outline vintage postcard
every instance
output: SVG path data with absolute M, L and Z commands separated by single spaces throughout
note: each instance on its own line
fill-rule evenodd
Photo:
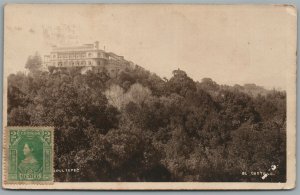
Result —
M 2 172 L 2 186 L 7 189 L 126 190 L 205 190 L 247 189 L 291 189 L 295 187 L 296 163 L 296 61 L 297 9 L 290 5 L 256 5 L 140 4 L 7 4 L 4 9 L 3 141 Z

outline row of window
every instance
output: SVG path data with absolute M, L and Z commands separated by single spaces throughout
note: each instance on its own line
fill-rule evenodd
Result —
M 85 58 L 86 56 L 88 57 L 92 57 L 93 56 L 92 53 L 87 53 L 87 55 L 86 54 L 81 54 L 73 55 L 75 54 L 65 55 L 60 55 L 56 56 L 55 54 L 53 55 L 52 56 L 53 59 L 57 59 L 55 58 L 58 57 L 58 59 L 62 59 L 75 58 Z M 102 53 L 98 53 L 98 57 L 103 58 L 106 56 Z
M 77 66 L 81 65 L 82 66 L 89 65 L 93 65 L 92 61 L 87 61 L 89 62 L 83 61 L 67 61 L 63 62 L 58 62 L 58 66 Z
M 81 66 L 90 65 L 94 65 L 92 61 L 67 61 L 63 62 L 59 61 L 57 65 L 60 66 Z M 97 65 L 103 65 L 106 64 L 102 61 L 97 61 Z M 55 65 L 55 64 L 56 63 L 52 64 Z
M 74 58 L 78 58 L 76 59 L 81 58 L 85 58 L 85 54 L 81 54 L 83 55 L 74 55 L 76 56 L 72 55 L 60 55 L 59 54 L 58 59 L 63 59 Z M 56 55 L 53 55 L 53 59 L 57 58 L 56 57 Z

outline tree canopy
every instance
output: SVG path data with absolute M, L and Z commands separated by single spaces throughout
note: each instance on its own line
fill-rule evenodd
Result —
M 27 61 L 25 65 L 25 68 L 29 70 L 30 72 L 34 72 L 39 71 L 42 67 L 42 59 L 40 55 L 38 55 L 40 54 L 36 52 L 34 55 L 28 57 Z
M 55 126 L 55 169 L 80 168 L 81 172 L 71 174 L 55 173 L 55 180 L 60 181 L 215 181 L 261 181 L 261 176 L 242 176 L 242 172 L 261 171 L 266 171 L 274 164 L 279 166 L 277 175 L 266 180 L 276 182 L 285 181 L 286 151 L 286 93 L 281 91 L 270 91 L 259 88 L 263 93 L 250 93 L 249 88 L 257 91 L 255 86 L 251 85 L 241 86 L 229 86 L 219 85 L 209 77 L 197 83 L 181 70 L 174 70 L 173 75 L 169 80 L 163 79 L 137 66 L 133 69 L 126 69 L 115 78 L 111 78 L 104 72 L 88 71 L 85 75 L 75 71 L 47 72 L 40 71 L 34 74 L 11 74 L 8 78 L 8 125 L 40 125 Z M 25 67 L 32 72 L 40 69 L 40 58 L 37 54 L 29 58 Z

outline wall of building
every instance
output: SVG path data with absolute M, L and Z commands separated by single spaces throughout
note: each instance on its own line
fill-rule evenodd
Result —
M 83 72 L 87 72 L 85 71 L 90 69 L 84 67 L 97 67 L 97 70 L 100 71 L 105 69 L 112 78 L 118 75 L 121 70 L 125 69 L 130 63 L 126 61 L 123 56 L 119 56 L 111 52 L 108 53 L 102 50 L 97 49 L 99 46 L 97 41 L 95 44 L 86 44 L 82 46 L 78 47 L 72 47 L 64 48 L 54 47 L 52 52 L 48 55 L 44 56 L 44 62 L 47 67 L 52 69 L 55 68 L 81 67 L 82 67 Z

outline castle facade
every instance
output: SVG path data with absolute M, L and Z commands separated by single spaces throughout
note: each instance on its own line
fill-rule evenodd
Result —
M 106 52 L 103 50 L 99 49 L 99 42 L 97 41 L 93 44 L 85 44 L 80 46 L 68 47 L 59 47 L 53 46 L 51 51 L 49 55 L 44 55 L 44 65 L 49 69 L 64 69 L 74 67 L 80 68 L 84 71 L 89 70 L 94 68 L 101 69 L 106 69 L 110 75 L 115 76 L 123 69 L 127 67 L 133 66 L 133 63 L 125 60 L 123 56 L 117 55 L 111 52 Z

